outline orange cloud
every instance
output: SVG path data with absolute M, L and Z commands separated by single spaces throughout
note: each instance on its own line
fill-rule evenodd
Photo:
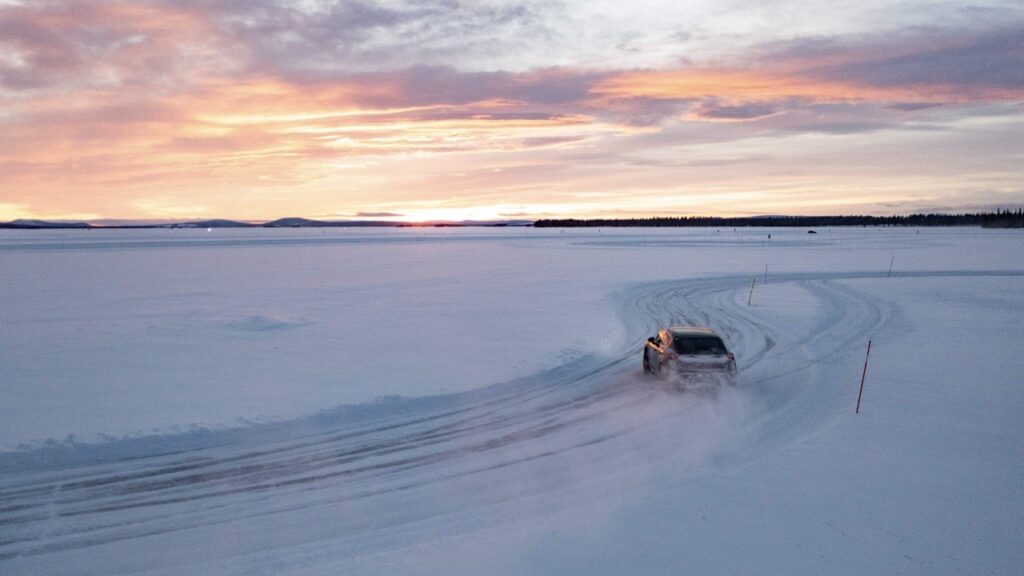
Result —
M 968 94 L 958 85 L 909 85 L 877 86 L 855 81 L 834 81 L 811 78 L 794 71 L 767 72 L 744 70 L 713 70 L 703 69 L 629 72 L 610 76 L 595 86 L 593 93 L 607 99 L 646 98 L 658 100 L 699 100 L 711 98 L 732 101 L 761 101 L 799 99 L 811 102 L 834 102 L 857 101 L 892 102 L 910 101 L 949 104 L 971 102 L 981 100 L 1003 100 L 1021 95 L 1021 91 L 993 88 Z

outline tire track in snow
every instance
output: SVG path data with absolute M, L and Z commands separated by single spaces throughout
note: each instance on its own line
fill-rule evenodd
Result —
M 185 449 L 178 453 L 107 462 L 98 466 L 44 469 L 6 476 L 0 482 L 0 561 L 215 525 L 309 509 L 348 505 L 373 510 L 374 503 L 404 493 L 425 494 L 456 479 L 492 477 L 498 471 L 538 461 L 573 461 L 577 454 L 642 432 L 657 421 L 642 423 L 622 415 L 649 409 L 652 402 L 666 403 L 664 386 L 639 386 L 629 375 L 639 371 L 639 352 L 645 338 L 659 326 L 675 323 L 707 324 L 722 332 L 738 356 L 744 393 L 755 397 L 765 408 L 742 424 L 760 437 L 782 442 L 829 415 L 835 399 L 834 388 L 815 385 L 816 368 L 837 360 L 896 312 L 896 307 L 844 284 L 841 280 L 881 278 L 880 274 L 774 275 L 773 282 L 802 286 L 823 305 L 812 329 L 796 335 L 745 305 L 746 277 L 689 280 L 642 285 L 617 295 L 628 336 L 617 353 L 607 358 L 589 357 L 507 384 L 447 398 L 437 406 L 402 405 L 381 421 L 352 424 L 343 421 L 276 427 L 268 439 L 256 428 L 239 442 Z M 1017 273 L 940 272 L 895 275 L 901 277 L 1023 275 Z M 678 418 L 680 411 L 671 405 L 657 413 L 657 418 Z M 487 505 L 496 495 L 484 490 L 471 505 Z M 429 506 L 421 514 L 427 517 L 446 512 Z M 382 523 L 408 521 L 400 512 Z

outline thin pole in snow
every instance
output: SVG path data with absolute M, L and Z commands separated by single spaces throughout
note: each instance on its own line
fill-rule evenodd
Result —
M 768 266 L 766 263 L 765 268 L 764 278 L 764 282 L 765 286 L 767 284 L 768 274 Z
M 866 357 L 862 374 L 862 379 L 860 385 L 860 390 L 858 396 L 857 404 L 855 414 L 859 414 L 859 409 L 861 401 L 868 363 L 868 359 L 870 354 L 871 345 L 871 341 L 869 338 Z
M 752 280 L 752 282 L 750 290 L 748 297 L 748 306 L 752 305 L 751 304 L 752 299 L 752 295 L 756 281 L 756 275 Z
M 887 275 L 887 277 L 890 277 L 891 275 L 894 259 L 894 255 L 891 259 L 890 266 Z

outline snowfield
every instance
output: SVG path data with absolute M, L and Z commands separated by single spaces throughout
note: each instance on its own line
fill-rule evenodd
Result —
M 796 229 L 568 230 L 510 229 L 11 231 L 0 239 L 0 574 L 780 574 L 1021 574 L 1024 564 L 1024 232 L 972 229 Z M 640 372 L 642 342 L 659 327 L 680 322 L 715 327 L 738 358 L 738 383 L 714 397 L 689 393 L 678 382 L 646 380 Z M 854 412 L 868 339 L 872 348 L 860 415 Z

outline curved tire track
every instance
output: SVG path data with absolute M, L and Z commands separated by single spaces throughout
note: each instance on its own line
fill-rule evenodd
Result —
M 400 493 L 404 499 L 429 498 L 432 490 L 458 479 L 480 478 L 468 491 L 465 506 L 486 506 L 498 498 L 527 496 L 538 484 L 496 493 L 483 488 L 498 471 L 542 460 L 557 471 L 560 459 L 570 462 L 580 453 L 644 431 L 660 418 L 680 417 L 660 386 L 639 386 L 632 375 L 639 371 L 639 351 L 646 336 L 667 323 L 710 324 L 724 335 L 740 360 L 740 389 L 760 406 L 738 424 L 759 440 L 734 446 L 724 460 L 749 457 L 767 441 L 783 443 L 834 416 L 840 394 L 818 380 L 820 365 L 840 361 L 899 309 L 846 284 L 842 280 L 880 278 L 879 274 L 775 275 L 772 282 L 798 285 L 821 304 L 812 329 L 797 333 L 745 305 L 747 277 L 714 278 L 645 284 L 615 295 L 627 334 L 617 352 L 608 357 L 589 357 L 510 383 L 446 398 L 423 407 L 414 402 L 371 422 L 309 421 L 241 435 L 241 441 L 187 448 L 175 453 L 68 468 L 58 466 L 5 475 L 0 481 L 1 561 L 28 557 L 285 513 L 350 505 L 359 511 L 385 509 L 375 527 L 448 512 L 444 507 L 428 507 L 405 516 L 388 503 Z M 650 424 L 621 416 L 648 409 L 652 403 L 667 405 Z M 904 277 L 1023 275 L 1019 273 L 938 272 L 900 275 Z M 343 533 L 367 528 L 356 517 L 338 529 Z M 0 468 L 33 455 L 4 455 Z

